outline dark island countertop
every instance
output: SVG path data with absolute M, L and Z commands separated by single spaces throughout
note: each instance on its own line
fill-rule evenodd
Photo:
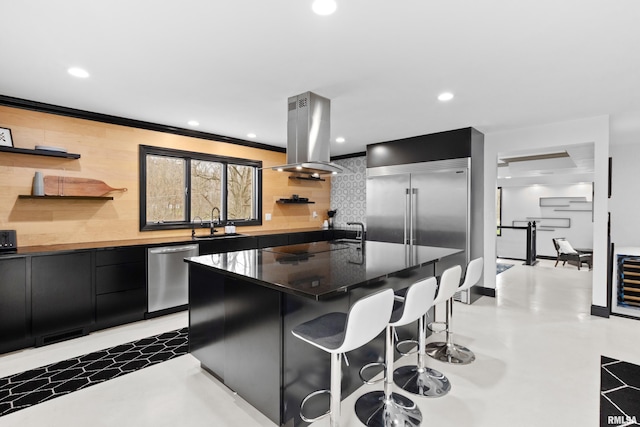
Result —
M 224 275 L 240 279 L 287 293 L 318 300 L 331 297 L 357 287 L 378 281 L 392 275 L 402 274 L 402 272 L 432 264 L 444 257 L 462 252 L 458 249 L 424 246 L 406 246 L 402 244 L 366 241 L 363 249 L 359 244 L 348 244 L 337 242 L 318 242 L 198 256 L 186 259 L 188 263 L 206 267 Z

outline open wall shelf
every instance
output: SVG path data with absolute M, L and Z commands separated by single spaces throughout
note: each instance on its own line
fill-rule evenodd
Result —
M 308 176 L 289 176 L 289 179 L 293 180 L 297 180 L 316 181 L 325 181 L 325 179 L 318 177 Z
M 293 199 L 280 199 L 276 201 L 276 203 L 281 204 L 313 204 L 316 202 L 310 201 L 301 201 Z
M 43 199 L 52 200 L 64 199 L 69 200 L 111 200 L 115 199 L 111 196 L 69 196 L 47 195 L 42 196 L 26 195 L 19 195 L 18 198 L 21 199 L 32 199 L 45 200 Z
M 40 150 L 26 149 L 10 147 L 4 147 L 0 146 L 0 152 L 5 152 L 21 154 L 33 155 L 49 157 L 65 158 L 70 159 L 79 159 L 81 154 L 77 154 L 62 152 L 46 150 Z

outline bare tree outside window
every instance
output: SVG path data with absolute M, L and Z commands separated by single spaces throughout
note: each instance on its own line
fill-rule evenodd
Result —
M 186 163 L 184 159 L 164 156 L 150 155 L 146 158 L 147 166 L 147 222 L 156 223 L 170 221 L 183 221 L 185 214 L 185 173 Z
M 227 188 L 228 194 L 228 219 L 234 220 L 239 219 L 247 219 L 252 217 L 254 212 L 254 168 L 246 166 L 234 165 L 228 165 L 228 184 Z
M 217 207 L 222 212 L 223 205 L 222 200 L 222 177 L 223 166 L 221 163 L 198 160 L 192 160 L 191 165 L 191 213 L 192 219 L 198 216 L 204 219 L 211 219 L 212 208 Z

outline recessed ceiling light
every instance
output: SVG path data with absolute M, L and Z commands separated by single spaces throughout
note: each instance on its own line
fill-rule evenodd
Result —
M 453 93 L 449 92 L 443 92 L 445 93 L 441 93 L 438 97 L 438 100 L 443 101 L 448 101 L 452 99 L 453 99 L 454 96 Z
M 195 120 L 192 120 L 188 121 L 188 123 L 189 126 L 193 126 L 195 127 L 199 126 L 199 122 Z
M 283 168 L 277 168 L 278 173 L 279 172 L 283 172 Z
M 258 136 L 254 133 L 248 133 L 247 136 L 249 138 L 255 138 Z
M 72 67 L 67 70 L 69 74 L 75 77 L 82 78 L 87 78 L 89 77 L 89 73 L 85 70 L 81 68 L 76 67 Z
M 324 16 L 329 15 L 335 12 L 337 8 L 337 3 L 333 0 L 315 0 L 312 5 L 312 9 L 316 14 Z
M 302 166 L 296 166 L 296 170 L 302 170 Z
M 345 138 L 343 137 L 338 137 L 337 139 L 336 137 L 336 142 L 341 143 L 345 142 Z
M 505 179 L 510 179 L 513 177 L 509 176 L 505 176 Z

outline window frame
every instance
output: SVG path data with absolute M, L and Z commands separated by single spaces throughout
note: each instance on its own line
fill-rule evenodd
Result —
M 146 231 L 176 229 L 190 229 L 194 225 L 191 213 L 191 160 L 198 160 L 221 163 L 223 164 L 223 178 L 221 188 L 223 202 L 221 207 L 219 207 L 222 220 L 220 224 L 222 225 L 229 221 L 227 208 L 228 186 L 228 165 L 237 165 L 255 167 L 255 180 L 254 185 L 256 209 L 256 218 L 249 220 L 240 220 L 234 219 L 230 220 L 237 226 L 249 226 L 262 225 L 262 161 L 231 157 L 205 153 L 143 145 L 139 145 L 139 190 L 140 194 L 139 213 L 139 221 L 140 231 Z M 147 195 L 146 187 L 147 173 L 147 155 L 175 157 L 186 159 L 185 178 L 186 187 L 185 208 L 185 216 L 188 220 L 157 223 L 147 223 Z M 203 222 L 210 222 L 211 218 L 204 218 Z

